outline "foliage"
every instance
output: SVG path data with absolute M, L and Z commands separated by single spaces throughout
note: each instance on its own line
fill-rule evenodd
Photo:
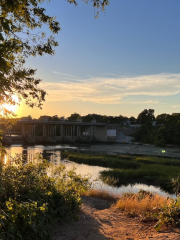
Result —
M 46 54 L 54 55 L 54 47 L 58 46 L 58 44 L 52 36 L 47 37 L 45 32 L 39 30 L 44 24 L 48 26 L 52 34 L 57 34 L 60 29 L 59 23 L 52 17 L 45 14 L 46 9 L 41 6 L 42 2 L 50 2 L 50 0 L 1 0 L 0 3 L 0 84 L 0 105 L 5 103 L 14 104 L 18 101 L 14 99 L 14 95 L 16 95 L 20 102 L 23 98 L 28 106 L 32 106 L 30 107 L 36 106 L 41 108 L 42 103 L 45 99 L 46 92 L 38 87 L 41 79 L 35 78 L 36 69 L 26 68 L 24 65 L 27 57 L 33 56 L 34 57 L 38 55 L 42 56 Z M 92 0 L 94 8 L 103 10 L 108 5 L 110 0 Z M 77 5 L 76 0 L 67 0 L 67 2 Z M 83 0 L 87 3 L 90 0 Z
M 69 215 L 72 216 L 78 208 L 81 203 L 80 194 L 87 190 L 89 186 L 88 179 L 86 178 L 82 179 L 80 175 L 76 175 L 74 171 L 66 171 L 64 166 L 60 165 L 58 168 L 50 164 L 44 160 L 36 159 L 34 163 L 33 162 L 24 164 L 20 156 L 16 156 L 13 160 L 11 164 L 3 165 L 2 163 L 0 170 L 0 221 L 0 237 L 2 240 L 15 239 L 49 239 L 49 228 L 51 223 L 57 219 L 59 219 Z
M 52 36 L 46 38 L 44 32 L 40 32 L 40 34 L 36 34 L 33 30 L 40 28 L 46 23 L 53 34 L 57 33 L 60 29 L 59 24 L 54 18 L 45 14 L 45 9 L 39 6 L 45 0 L 36 0 L 32 1 L 24 0 L 13 1 L 9 0 L 2 0 L 0 3 L 0 53 L 0 79 L 1 83 L 0 92 L 0 103 L 2 104 L 6 103 L 15 104 L 16 101 L 13 98 L 14 95 L 18 96 L 19 100 L 25 99 L 26 103 L 31 107 L 36 106 L 40 107 L 45 96 L 45 92 L 41 89 L 38 86 L 41 80 L 34 77 L 36 70 L 24 67 L 25 59 L 30 56 L 43 55 L 47 53 L 51 55 L 54 53 L 53 47 L 57 46 L 58 44 Z
M 169 200 L 169 204 L 165 204 L 160 208 L 159 208 L 157 213 L 153 214 L 152 216 L 157 218 L 158 220 L 157 225 L 156 223 L 155 228 L 158 232 L 159 231 L 162 225 L 167 224 L 165 225 L 170 224 L 174 226 L 179 226 L 180 224 L 180 196 L 177 196 L 177 198 Z
M 158 115 L 156 118 L 156 124 L 154 125 L 149 121 L 148 121 L 141 125 L 142 126 L 138 129 L 137 129 L 134 135 L 136 141 L 140 141 L 144 143 L 146 143 L 155 144 L 156 146 L 163 147 L 167 144 L 175 144 L 179 146 L 180 146 L 180 114 L 178 113 L 174 113 L 170 115 L 163 113 L 165 114 Z
M 100 8 L 103 12 L 104 11 L 106 6 L 109 5 L 110 0 L 91 0 L 92 1 L 93 3 L 93 8 L 94 6 L 97 10 L 96 14 L 96 18 L 97 18 L 99 14 L 99 10 Z M 69 3 L 77 5 L 77 0 L 67 0 Z M 86 3 L 88 3 L 90 0 L 84 0 L 82 0 Z
M 81 119 L 81 117 L 78 113 L 75 113 L 71 114 L 68 118 L 67 117 L 68 121 L 72 122 L 73 121 L 78 121 L 76 120 Z
M 144 124 L 148 122 L 152 123 L 153 120 L 154 122 L 155 118 L 154 113 L 154 109 L 145 109 L 138 115 L 137 119 L 140 124 Z

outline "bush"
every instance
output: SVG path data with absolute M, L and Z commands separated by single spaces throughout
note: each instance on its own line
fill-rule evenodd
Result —
M 162 225 L 167 224 L 165 225 L 170 224 L 174 226 L 179 226 L 180 224 L 180 196 L 176 196 L 178 197 L 175 199 L 170 199 L 168 204 L 163 205 L 161 208 L 159 208 L 157 213 L 156 213 L 152 215 L 158 219 L 157 225 L 156 223 L 155 228 L 158 232 L 159 231 Z
M 89 187 L 88 179 L 76 174 L 73 170 L 67 172 L 63 165 L 56 167 L 44 160 L 38 159 L 33 163 L 23 164 L 23 162 L 19 156 L 13 159 L 12 164 L 2 164 L 0 168 L 0 239 L 5 240 L 16 239 L 14 240 L 24 239 L 28 240 L 33 239 L 49 239 L 49 228 L 52 221 L 68 216 L 72 216 L 79 207 L 81 203 L 80 194 L 88 189 Z

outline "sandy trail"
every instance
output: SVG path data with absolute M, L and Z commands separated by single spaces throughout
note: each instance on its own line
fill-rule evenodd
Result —
M 59 223 L 55 226 L 52 237 L 52 240 L 104 240 L 108 239 L 117 240 L 134 240 L 153 239 L 162 240 L 166 239 L 175 240 L 180 240 L 180 229 L 176 228 L 163 229 L 159 232 L 156 232 L 153 227 L 155 224 L 154 222 L 146 223 L 141 222 L 138 218 L 131 218 L 125 215 L 124 213 L 113 206 L 111 206 L 109 202 L 105 200 L 100 199 L 91 197 L 82 197 L 83 205 L 78 213 L 79 219 L 77 222 L 71 220 Z

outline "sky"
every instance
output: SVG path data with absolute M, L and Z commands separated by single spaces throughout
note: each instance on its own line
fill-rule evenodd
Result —
M 36 77 L 41 78 L 42 80 L 41 86 L 48 94 L 42 110 L 35 108 L 28 108 L 25 104 L 21 104 L 17 112 L 19 117 L 30 115 L 34 118 L 44 115 L 70 116 L 70 114 L 76 112 L 81 115 L 85 115 L 91 113 L 116 116 L 122 115 L 128 117 L 133 116 L 137 117 L 142 110 L 151 108 L 155 110 L 155 114 L 180 112 L 180 16 L 179 12 L 180 6 L 180 0 L 175 0 L 171 1 L 167 0 L 110 0 L 110 5 L 106 7 L 105 12 L 100 12 L 98 20 L 95 17 L 96 11 L 92 6 L 92 1 L 86 4 L 81 0 L 78 1 L 78 6 L 71 5 L 65 0 L 51 0 L 51 2 L 42 4 L 46 9 L 46 13 L 52 16 L 56 16 L 57 20 L 60 24 L 61 30 L 55 37 L 59 44 L 55 50 L 56 52 L 54 56 L 32 57 L 28 58 L 25 66 L 37 69 Z M 50 31 L 45 27 L 40 30 L 44 30 L 49 36 Z

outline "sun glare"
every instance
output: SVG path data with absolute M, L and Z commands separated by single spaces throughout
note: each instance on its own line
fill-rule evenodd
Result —
M 3 107 L 6 109 L 15 113 L 16 109 L 17 109 L 17 105 L 4 104 Z
M 11 112 L 16 113 L 18 107 L 17 103 L 16 105 L 10 104 L 6 104 L 6 103 L 2 105 L 3 108 L 8 110 L 9 111 L 13 111 Z M 15 96 L 13 96 L 13 99 L 17 102 L 18 102 L 18 98 Z

